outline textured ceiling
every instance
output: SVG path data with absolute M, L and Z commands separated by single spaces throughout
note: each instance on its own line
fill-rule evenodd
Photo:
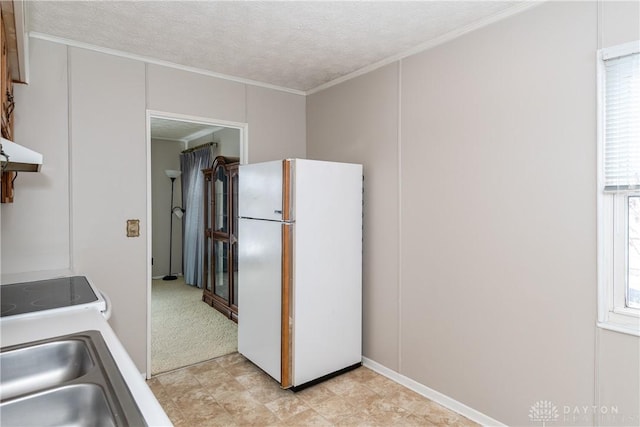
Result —
M 366 2 L 292 1 L 276 2 L 208 1 L 189 2 L 185 1 L 28 1 L 28 30 L 218 73 L 292 89 L 306 91 L 362 68 L 402 53 L 446 34 L 497 14 L 520 3 L 509 1 L 416 1 Z
M 184 142 L 189 142 L 197 138 L 204 136 L 208 134 L 212 134 L 224 128 L 215 126 L 198 123 L 152 117 L 150 121 L 151 133 L 151 138 L 155 139 L 170 140 Z

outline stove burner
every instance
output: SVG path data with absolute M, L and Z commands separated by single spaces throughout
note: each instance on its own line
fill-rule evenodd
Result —
M 1 315 L 9 314 L 10 313 L 17 308 L 17 304 L 5 303 L 1 303 L 0 306 L 0 311 Z
M 30 304 L 35 307 L 44 307 L 46 308 L 54 306 L 58 306 L 61 304 L 67 304 L 72 305 L 82 297 L 79 295 L 69 295 L 68 297 L 62 298 L 54 296 L 44 297 L 45 298 L 40 298 L 31 302 Z
M 12 316 L 52 309 L 58 309 L 97 302 L 99 299 L 84 276 L 73 276 L 32 282 L 28 282 L 4 285 L 0 286 L 0 298 L 2 309 L 0 316 Z
M 47 285 L 41 283 L 39 284 L 35 284 L 23 286 L 20 289 L 25 292 L 36 292 L 47 291 L 46 287 Z

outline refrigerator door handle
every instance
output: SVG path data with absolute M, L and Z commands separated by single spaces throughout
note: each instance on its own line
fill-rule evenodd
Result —
M 293 386 L 293 356 L 292 352 L 293 348 L 292 342 L 293 336 L 292 306 L 293 306 L 292 290 L 293 282 L 292 274 L 293 256 L 293 229 L 292 225 L 286 223 L 282 225 L 282 294 L 281 317 L 281 387 L 286 388 Z
M 294 220 L 294 211 L 293 188 L 294 161 L 289 159 L 283 160 L 282 199 L 282 211 L 279 212 L 282 214 L 282 220 L 286 222 Z

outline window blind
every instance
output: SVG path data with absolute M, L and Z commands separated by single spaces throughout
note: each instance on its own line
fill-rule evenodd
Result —
M 604 190 L 609 192 L 633 190 L 640 190 L 640 53 L 635 53 L 605 60 L 605 85 L 604 167 Z

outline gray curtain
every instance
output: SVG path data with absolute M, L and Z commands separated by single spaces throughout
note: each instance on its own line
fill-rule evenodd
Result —
M 204 241 L 203 206 L 204 178 L 202 170 L 211 167 L 211 150 L 209 146 L 180 155 L 180 165 L 182 173 L 182 190 L 183 206 L 185 210 L 183 221 L 183 268 L 185 283 L 202 288 Z

